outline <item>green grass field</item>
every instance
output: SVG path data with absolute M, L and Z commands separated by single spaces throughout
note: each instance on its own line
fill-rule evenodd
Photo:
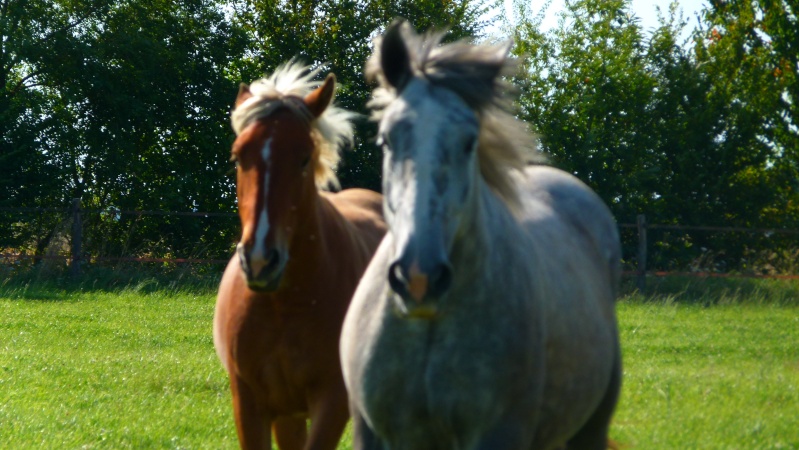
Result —
M 73 284 L 66 288 L 43 282 L 8 282 L 0 285 L 0 448 L 11 449 L 172 448 L 237 449 L 226 376 L 214 353 L 211 332 L 214 297 L 212 283 L 197 287 L 166 286 L 154 281 L 99 288 L 94 284 Z M 624 356 L 624 385 L 611 436 L 628 449 L 799 449 L 799 283 L 769 281 L 663 280 L 651 283 L 650 295 L 626 294 L 619 303 L 618 311 Z M 339 448 L 350 449 L 348 436 Z

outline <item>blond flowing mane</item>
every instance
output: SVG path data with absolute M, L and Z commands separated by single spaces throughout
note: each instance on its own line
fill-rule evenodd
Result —
M 511 174 L 532 163 L 543 163 L 545 159 L 536 149 L 535 140 L 524 122 L 516 119 L 511 95 L 515 90 L 503 77 L 513 75 L 518 69 L 518 61 L 507 56 L 510 43 L 499 45 L 476 45 L 464 40 L 449 44 L 440 44 L 445 33 L 430 33 L 419 35 L 412 30 L 409 24 L 403 23 L 401 30 L 414 76 L 427 79 L 431 84 L 453 90 L 476 112 L 480 125 L 480 135 L 478 149 L 480 171 L 487 185 L 511 206 L 518 205 L 518 194 Z M 398 95 L 396 89 L 386 80 L 381 63 L 380 46 L 382 37 L 378 37 L 374 45 L 375 50 L 367 62 L 366 69 L 367 78 L 379 83 L 368 106 L 374 109 L 373 119 L 380 120 L 383 111 Z
M 301 99 L 320 86 L 321 81 L 313 80 L 321 70 L 311 68 L 293 60 L 280 66 L 268 77 L 254 81 L 249 87 L 252 96 L 236 108 L 231 115 L 232 126 L 237 136 L 253 121 L 267 117 L 279 108 L 286 107 L 309 123 L 312 138 L 316 147 L 313 160 L 315 181 L 318 188 L 325 189 L 330 187 L 339 188 L 339 183 L 335 173 L 340 160 L 340 149 L 353 143 L 353 128 L 351 120 L 357 115 L 331 104 L 318 118 L 313 118 Z

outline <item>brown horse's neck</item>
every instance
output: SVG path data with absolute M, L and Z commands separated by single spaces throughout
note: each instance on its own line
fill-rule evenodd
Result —
M 322 199 L 316 187 L 308 190 L 307 196 L 302 202 L 302 206 L 296 212 L 298 219 L 296 223 L 296 230 L 293 230 L 290 242 L 291 253 L 300 252 L 300 253 L 317 251 L 320 247 L 319 238 L 323 230 L 323 223 L 324 219 L 321 205 Z
M 323 199 L 315 187 L 310 189 L 306 197 L 293 213 L 298 216 L 294 230 L 291 230 L 291 237 L 289 243 L 289 258 L 284 275 L 285 279 L 277 293 L 284 290 L 293 291 L 311 285 L 315 275 L 320 268 L 323 253 L 324 233 Z

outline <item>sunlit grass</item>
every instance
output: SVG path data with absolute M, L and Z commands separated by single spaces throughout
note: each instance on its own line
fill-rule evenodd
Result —
M 0 359 L 0 434 L 3 448 L 235 448 L 237 444 L 231 417 L 227 378 L 214 353 L 211 332 L 214 294 L 142 293 L 132 290 L 117 292 L 70 292 L 29 288 L 0 294 L 0 333 L 3 350 Z
M 238 446 L 232 419 L 227 378 L 214 353 L 211 331 L 214 299 L 213 282 L 185 287 L 143 278 L 125 287 L 83 283 L 7 282 L 0 284 L 0 447 L 19 449 L 60 448 L 178 448 L 231 449 Z M 653 281 L 647 296 L 640 295 L 629 288 L 617 307 L 624 355 L 624 386 L 611 434 L 622 445 L 632 449 L 758 449 L 799 448 L 799 429 L 796 425 L 799 392 L 799 284 L 788 282 L 745 282 L 726 280 Z M 339 449 L 351 449 L 351 437 L 347 433 Z
M 632 301 L 621 301 L 618 310 L 624 358 L 624 386 L 612 433 L 615 439 L 634 448 L 649 449 L 657 448 L 736 449 L 799 448 L 796 408 L 799 403 L 799 308 L 771 305 L 750 305 L 746 304 L 705 306 L 664 301 L 643 303 Z

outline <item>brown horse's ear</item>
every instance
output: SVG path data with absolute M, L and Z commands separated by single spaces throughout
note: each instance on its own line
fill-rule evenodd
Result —
M 332 101 L 335 91 L 336 79 L 334 74 L 329 73 L 322 85 L 304 98 L 304 102 L 314 117 L 318 117 L 322 114 Z
M 235 107 L 239 106 L 248 99 L 252 97 L 248 84 L 242 83 L 241 82 L 235 103 Z

